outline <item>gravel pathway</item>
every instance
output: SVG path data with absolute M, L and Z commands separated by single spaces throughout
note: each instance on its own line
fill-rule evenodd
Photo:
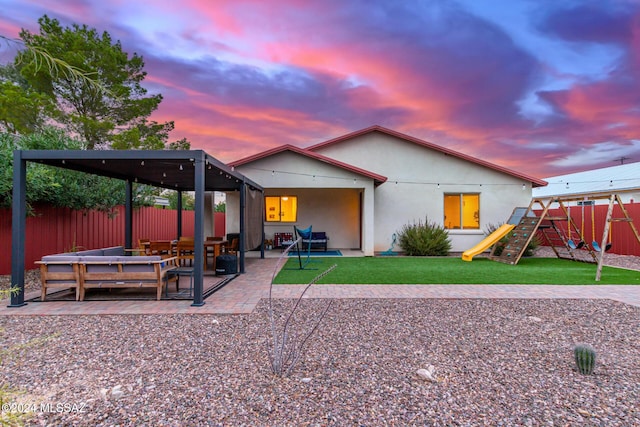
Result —
M 165 426 L 301 426 L 452 425 L 456 426 L 499 425 L 511 426 L 570 425 L 640 426 L 640 308 L 611 301 L 573 300 L 336 300 L 289 377 L 275 377 L 270 371 L 266 347 L 268 326 L 265 302 L 251 315 L 207 316 L 182 315 L 160 316 L 88 316 L 0 317 L 0 348 L 12 350 L 1 353 L 0 376 L 7 385 L 25 393 L 8 400 L 16 409 L 19 401 L 48 411 L 32 413 L 27 425 L 127 426 L 142 425 Z M 595 346 L 599 354 L 594 376 L 580 375 L 574 368 L 572 347 L 581 341 Z M 328 300 L 303 300 L 300 319 L 315 319 Z M 436 382 L 422 380 L 415 371 L 434 365 Z M 277 318 L 289 312 L 293 300 L 275 300 Z M 299 331 L 304 322 L 296 321 L 291 331 Z

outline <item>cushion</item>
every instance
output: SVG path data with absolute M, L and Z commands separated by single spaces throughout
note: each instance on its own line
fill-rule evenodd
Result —
M 74 255 L 47 255 L 42 257 L 42 262 L 64 262 L 68 261 L 70 263 L 77 262 L 79 259 L 79 257 Z
M 160 261 L 162 260 L 161 256 L 157 255 L 152 255 L 150 256 L 122 256 L 114 257 L 119 261 L 132 261 L 139 262 L 143 261 L 147 262 L 156 261 Z
M 102 249 L 91 249 L 93 250 L 88 250 L 77 252 L 78 255 L 83 256 L 101 256 L 104 254 L 103 253 Z
M 123 256 L 125 255 L 124 248 L 123 246 L 113 246 L 115 247 L 111 247 L 102 249 L 102 255 L 107 256 Z

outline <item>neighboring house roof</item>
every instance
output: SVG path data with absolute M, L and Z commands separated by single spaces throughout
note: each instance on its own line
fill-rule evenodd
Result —
M 546 181 L 536 178 L 527 175 L 471 156 L 416 138 L 384 127 L 375 125 L 358 131 L 356 131 L 309 147 L 305 150 L 313 151 L 373 132 L 379 132 L 408 141 L 433 150 L 489 168 L 515 177 L 521 179 L 531 182 L 533 187 L 539 187 L 548 185 Z
M 566 196 L 579 195 L 593 193 L 608 193 L 640 191 L 640 162 L 625 164 L 616 166 L 573 173 L 545 178 L 549 185 L 544 188 L 536 189 L 532 192 L 534 197 L 541 198 L 556 196 Z
M 228 166 L 232 167 L 236 167 L 277 154 L 288 151 L 322 162 L 335 166 L 371 179 L 373 180 L 376 186 L 386 182 L 387 177 L 336 160 L 311 151 L 290 145 L 286 144 L 260 153 L 229 163 Z

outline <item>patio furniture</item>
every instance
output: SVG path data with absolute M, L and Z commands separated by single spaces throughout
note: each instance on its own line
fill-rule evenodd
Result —
M 217 255 L 215 253 L 216 248 L 215 243 L 207 245 L 207 243 L 214 242 L 222 242 L 223 238 L 215 236 L 207 236 L 205 242 L 205 269 L 208 264 L 209 258 L 210 256 L 213 264 L 215 267 L 215 259 Z
M 177 263 L 179 267 L 183 267 L 187 265 L 187 260 L 189 265 L 189 266 L 193 266 L 194 256 L 194 240 L 179 240 L 176 245 L 176 249 Z M 206 261 L 206 254 L 205 259 Z
M 327 237 L 326 232 L 311 232 L 311 236 L 303 237 L 302 241 L 303 245 L 306 244 L 310 244 L 310 249 L 319 249 L 317 248 L 323 249 L 326 253 L 329 238 Z
M 116 257 L 94 256 L 86 256 L 78 259 L 80 283 L 79 287 L 80 291 L 79 300 L 83 302 L 86 289 L 99 288 L 156 288 L 157 301 L 161 299 L 162 287 L 170 281 L 168 272 L 176 268 L 175 263 L 176 257 L 164 258 L 160 256 L 124 256 Z
M 167 272 L 168 282 L 175 278 L 176 286 L 176 292 L 179 292 L 179 282 L 180 276 L 188 276 L 190 281 L 189 284 L 189 294 L 190 298 L 193 294 L 194 276 L 194 271 L 193 267 L 183 267 L 179 266 L 173 269 L 172 269 Z M 165 290 L 165 295 L 168 296 L 168 284 Z
M 205 262 L 204 269 L 207 270 L 208 268 L 207 258 L 211 253 L 213 260 L 213 265 L 212 267 L 214 271 L 216 267 L 216 261 L 217 257 L 221 254 L 223 250 L 229 243 L 228 241 L 222 238 L 217 238 L 214 240 L 206 240 L 204 244 L 205 248 Z
M 155 255 L 160 256 L 163 258 L 168 258 L 173 256 L 173 242 L 170 240 L 153 240 L 149 242 L 147 255 Z
M 75 289 L 75 300 L 78 301 L 80 297 L 80 287 L 79 270 L 77 262 L 78 256 L 59 256 L 54 261 L 50 256 L 48 262 L 45 256 L 42 261 L 35 262 L 40 265 L 40 271 L 42 287 L 41 294 L 41 301 L 45 301 L 48 288 Z

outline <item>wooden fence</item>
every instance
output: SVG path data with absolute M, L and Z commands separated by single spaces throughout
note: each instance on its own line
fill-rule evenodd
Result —
M 97 211 L 78 211 L 66 208 L 59 208 L 48 206 L 36 206 L 36 216 L 28 217 L 26 221 L 25 250 L 25 269 L 32 269 L 36 267 L 34 263 L 44 255 L 70 251 L 75 248 L 90 249 L 124 245 L 124 206 L 117 207 L 111 215 Z M 133 229 L 132 242 L 135 246 L 138 238 L 161 239 L 175 239 L 177 235 L 177 211 L 150 207 L 144 207 L 133 211 Z M 11 274 L 11 209 L 0 209 L 0 275 Z M 193 211 L 182 211 L 182 235 L 193 236 L 195 219 Z M 215 236 L 225 236 L 225 213 L 215 213 Z
M 581 233 L 585 242 L 590 243 L 595 240 L 600 245 L 604 228 L 608 205 L 594 205 L 592 214 L 592 206 L 585 206 L 584 210 L 579 206 L 571 206 L 570 209 L 571 218 Z M 618 254 L 640 256 L 640 245 L 627 222 L 612 222 L 610 241 L 611 243 L 611 249 L 607 252 Z M 632 219 L 636 230 L 640 231 L 640 204 L 636 203 L 628 203 L 624 205 L 627 212 Z M 624 216 L 619 206 L 615 203 L 612 218 L 623 218 Z M 549 209 L 549 216 L 562 217 L 566 215 L 559 209 Z M 555 224 L 564 232 L 566 237 L 569 237 L 567 221 L 560 224 Z M 577 243 L 580 239 L 573 229 L 571 232 L 571 238 Z

